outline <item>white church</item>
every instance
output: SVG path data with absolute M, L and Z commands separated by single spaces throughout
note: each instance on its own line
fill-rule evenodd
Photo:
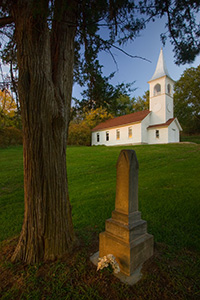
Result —
M 152 144 L 175 143 L 180 141 L 180 132 L 182 129 L 177 118 L 174 116 L 173 93 L 174 80 L 169 75 L 165 62 L 162 49 L 161 49 L 155 72 L 149 82 L 150 97 L 149 102 L 149 110 L 140 111 L 138 112 L 125 115 L 111 119 L 99 124 L 94 128 L 92 130 L 92 145 L 104 145 L 108 146 L 142 144 Z

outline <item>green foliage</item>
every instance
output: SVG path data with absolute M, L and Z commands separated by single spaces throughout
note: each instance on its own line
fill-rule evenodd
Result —
M 125 94 L 121 94 L 116 100 L 116 107 L 115 116 L 119 116 L 127 114 L 134 112 L 134 106 L 135 98 L 132 98 L 131 100 L 130 96 L 129 96 Z
M 138 111 L 149 110 L 149 91 L 146 91 L 144 95 L 141 97 L 139 96 L 137 97 L 135 102 L 134 103 L 133 108 L 135 112 Z
M 116 116 L 120 114 L 120 112 L 124 110 L 126 106 L 126 103 L 122 104 L 123 103 L 117 100 L 121 97 L 128 97 L 129 93 L 135 90 L 131 87 L 135 82 L 126 84 L 122 83 L 114 86 L 108 82 L 114 75 L 114 73 L 108 77 L 102 76 L 102 73 L 98 73 L 93 75 L 92 81 L 88 82 L 87 90 L 84 90 L 82 94 L 83 98 L 80 102 L 77 103 L 77 108 L 79 112 L 84 110 L 89 111 L 92 109 L 100 108 L 100 107 L 104 108 L 112 114 Z
M 198 12 L 199 14 L 200 5 L 198 1 L 170 1 L 146 0 L 137 2 L 135 1 L 105 1 L 107 0 L 97 1 L 85 0 L 80 2 L 78 6 L 74 6 L 77 17 L 72 25 L 76 27 L 75 51 L 74 80 L 82 86 L 86 84 L 88 88 L 84 93 L 83 98 L 90 102 L 89 107 L 94 108 L 101 106 L 104 107 L 104 100 L 110 104 L 109 97 L 105 97 L 104 93 L 113 93 L 110 89 L 108 81 L 113 74 L 107 77 L 102 77 L 102 67 L 99 62 L 98 55 L 100 51 L 106 51 L 110 53 L 112 58 L 115 59 L 112 53 L 112 47 L 116 48 L 120 50 L 116 45 L 123 45 L 129 40 L 134 40 L 139 34 L 141 30 L 145 28 L 150 21 L 166 16 L 170 41 L 174 46 L 175 59 L 178 64 L 191 63 L 200 52 L 199 25 Z M 2 43 L 1 57 L 4 64 L 11 64 L 11 80 L 13 84 L 13 89 L 17 96 L 17 80 L 13 75 L 13 71 L 17 70 L 16 47 L 14 36 L 15 27 L 14 24 L 5 28 L 4 32 L 7 37 Z M 52 22 L 60 22 L 61 14 L 58 17 L 55 11 L 56 1 L 39 1 L 35 7 L 33 0 L 29 3 L 33 6 L 33 15 L 41 15 L 45 20 L 51 34 Z M 6 0 L 0 4 L 0 16 L 4 17 L 12 14 L 12 8 L 14 2 Z M 164 33 L 161 37 L 164 44 L 167 36 Z M 64 9 L 69 9 L 67 0 Z M 107 91 L 103 90 L 107 84 Z M 93 100 L 97 106 L 93 107 Z M 3 22 L 0 26 L 6 26 Z M 113 109 L 112 113 L 116 114 Z M 47 9 L 40 9 L 44 7 Z
M 200 53 L 200 30 L 199 32 L 200 25 L 199 21 L 200 1 L 187 1 L 183 0 L 173 1 L 147 0 L 140 2 L 141 12 L 145 13 L 153 19 L 157 17 L 161 18 L 165 15 L 167 17 L 166 26 L 169 30 L 165 33 L 161 34 L 161 38 L 164 44 L 167 38 L 167 34 L 169 37 L 171 42 L 174 47 L 173 51 L 174 51 L 175 62 L 178 64 L 192 63 L 197 55 Z
M 182 126 L 185 133 L 200 133 L 200 76 L 200 65 L 196 68 L 192 67 L 184 71 L 183 75 L 180 78 L 175 84 L 174 89 L 175 90 L 174 97 L 174 114 L 178 119 Z
M 115 116 L 119 116 L 123 115 L 128 114 L 139 111 L 148 110 L 149 108 L 149 91 L 146 91 L 144 95 L 142 97 L 138 96 L 137 98 L 133 97 L 132 100 L 128 95 L 124 94 L 121 94 L 116 100 L 117 105 L 116 106 L 117 108 Z
M 107 111 L 108 116 L 105 117 L 107 118 L 102 118 L 98 121 L 98 118 L 96 114 L 95 118 L 97 120 L 96 124 L 92 124 L 95 126 L 90 126 L 91 128 L 95 127 L 98 123 L 102 122 L 111 117 L 115 116 L 115 117 L 128 114 L 135 112 L 144 110 L 149 109 L 149 91 L 146 91 L 144 95 L 141 98 L 140 96 L 136 98 L 135 97 L 131 98 L 126 92 L 127 91 L 123 90 L 123 93 L 121 89 L 118 90 L 118 86 L 114 89 L 119 91 L 118 92 L 114 94 L 113 93 L 112 100 L 109 105 L 110 98 L 108 102 L 105 98 L 104 104 L 105 103 L 107 108 L 98 107 L 97 109 L 89 109 L 89 105 L 90 101 L 89 102 L 85 100 L 84 99 L 85 103 L 79 102 L 76 98 L 75 101 L 75 105 L 76 106 L 72 107 L 72 111 L 71 115 L 73 119 L 79 122 L 85 118 L 87 114 L 91 117 L 92 117 L 92 115 L 97 113 L 95 112 L 102 109 L 106 111 Z M 95 101 L 94 104 L 95 108 L 96 106 Z

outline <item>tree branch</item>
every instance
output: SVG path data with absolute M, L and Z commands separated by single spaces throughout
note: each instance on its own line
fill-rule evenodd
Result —
M 174 42 L 177 47 L 179 46 L 177 41 L 175 37 L 174 36 L 173 28 L 172 27 L 170 14 L 169 9 L 169 5 L 167 0 L 166 3 L 166 10 L 168 21 L 168 25 L 169 31 Z
M 5 26 L 13 23 L 14 21 L 13 17 L 11 16 L 6 17 L 0 18 L 0 28 L 5 27 Z
M 137 58 L 151 63 L 153 62 L 143 57 L 135 55 L 132 55 L 128 53 L 119 47 L 115 46 L 117 45 L 111 44 L 112 47 L 120 51 L 126 55 L 132 58 Z

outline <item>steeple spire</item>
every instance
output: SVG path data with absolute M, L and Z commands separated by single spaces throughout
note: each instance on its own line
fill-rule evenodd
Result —
M 164 57 L 163 52 L 163 50 L 162 47 L 160 53 L 157 64 L 156 69 L 150 81 L 151 81 L 164 76 L 168 76 L 170 78 L 172 77 L 170 76 L 166 66 Z

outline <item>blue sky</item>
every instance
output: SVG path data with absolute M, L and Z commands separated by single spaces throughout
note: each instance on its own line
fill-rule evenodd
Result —
M 105 52 L 100 53 L 100 62 L 103 66 L 103 72 L 106 76 L 115 71 L 116 71 L 115 77 L 110 81 L 113 85 L 124 82 L 125 83 L 136 81 L 133 87 L 138 88 L 130 96 L 142 96 L 147 89 L 148 91 L 148 80 L 150 80 L 155 70 L 161 47 L 163 47 L 163 51 L 167 68 L 171 77 L 175 80 L 179 79 L 185 69 L 191 67 L 197 67 L 200 63 L 200 56 L 198 56 L 193 64 L 189 64 L 178 66 L 174 63 L 174 59 L 173 48 L 168 38 L 164 48 L 160 39 L 160 34 L 166 31 L 165 25 L 165 21 L 160 19 L 147 25 L 147 28 L 141 32 L 139 37 L 133 42 L 129 42 L 123 49 L 130 54 L 140 56 L 145 58 L 151 61 L 151 63 L 137 58 L 131 58 L 122 53 L 116 49 L 112 48 L 112 52 L 117 62 L 118 66 L 118 70 L 111 56 Z M 73 96 L 81 100 L 81 94 L 80 96 L 81 89 L 78 85 L 74 85 L 73 90 Z

